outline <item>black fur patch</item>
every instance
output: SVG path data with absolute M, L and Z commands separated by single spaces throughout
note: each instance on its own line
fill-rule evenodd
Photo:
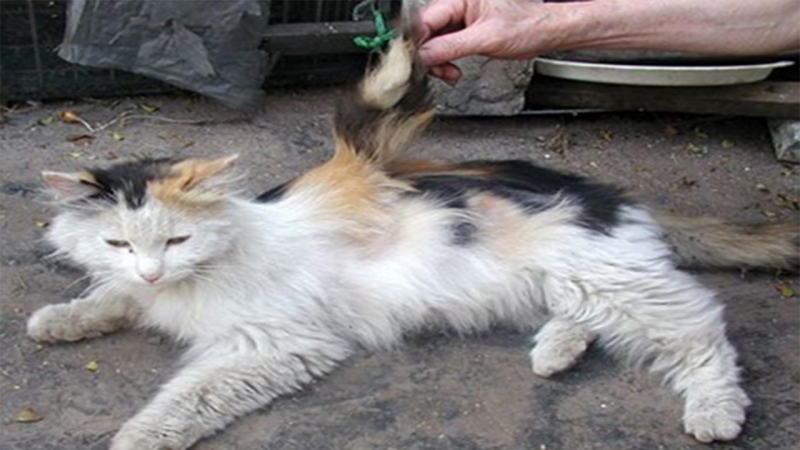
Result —
M 288 182 L 277 186 L 267 191 L 256 197 L 255 201 L 263 203 L 276 202 L 283 198 L 288 189 L 290 182 Z
M 148 158 L 135 161 L 117 164 L 105 169 L 87 169 L 97 183 L 89 183 L 99 191 L 88 198 L 94 200 L 101 200 L 118 203 L 120 195 L 130 209 L 140 208 L 145 203 L 148 182 L 164 178 L 169 175 L 172 165 L 178 161 L 168 158 L 152 159 Z
M 475 241 L 476 235 L 478 231 L 478 227 L 469 220 L 463 219 L 455 222 L 450 226 L 451 238 L 451 244 L 458 246 L 465 246 Z
M 629 203 L 620 188 L 594 183 L 582 177 L 536 166 L 525 161 L 511 160 L 507 161 L 473 161 L 450 166 L 450 170 L 464 172 L 472 170 L 483 175 L 468 176 L 461 174 L 450 175 L 443 173 L 428 175 L 421 173 L 408 176 L 409 180 L 417 190 L 425 195 L 434 197 L 444 202 L 446 207 L 465 208 L 467 198 L 477 192 L 487 192 L 516 203 L 528 213 L 532 214 L 552 206 L 556 195 L 561 195 L 578 203 L 582 208 L 578 224 L 594 231 L 605 233 L 619 223 L 619 211 L 621 206 Z

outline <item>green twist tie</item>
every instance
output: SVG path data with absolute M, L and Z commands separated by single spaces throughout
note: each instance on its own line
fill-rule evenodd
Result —
M 396 30 L 387 29 L 384 18 L 380 11 L 376 9 L 373 9 L 373 16 L 376 32 L 376 36 L 372 37 L 365 36 L 361 36 L 354 38 L 355 45 L 363 49 L 370 51 L 378 50 L 382 48 L 391 40 L 397 36 Z

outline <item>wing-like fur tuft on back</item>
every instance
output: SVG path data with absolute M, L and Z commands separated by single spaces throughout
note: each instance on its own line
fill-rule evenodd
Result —
M 400 157 L 412 141 L 427 125 L 433 117 L 433 108 L 425 70 L 416 56 L 419 31 L 416 13 L 413 9 L 406 8 L 400 22 L 401 34 L 391 42 L 377 64 L 367 72 L 353 95 L 341 99 L 336 112 L 335 123 L 338 150 L 351 152 L 380 166 Z

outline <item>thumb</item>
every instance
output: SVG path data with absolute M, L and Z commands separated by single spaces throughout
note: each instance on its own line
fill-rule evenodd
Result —
M 418 54 L 422 63 L 427 66 L 436 66 L 473 54 L 480 53 L 484 48 L 484 41 L 480 27 L 473 26 L 451 33 L 431 38 L 420 47 Z

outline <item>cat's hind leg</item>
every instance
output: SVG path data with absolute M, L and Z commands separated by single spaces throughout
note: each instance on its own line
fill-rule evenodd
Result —
M 610 348 L 628 356 L 634 361 L 650 364 L 651 371 L 664 374 L 675 390 L 685 397 L 685 406 L 683 420 L 685 431 L 701 442 L 733 439 L 740 433 L 745 417 L 745 408 L 751 403 L 739 384 L 739 369 L 736 363 L 737 353 L 726 337 L 722 305 L 714 298 L 714 294 L 700 285 L 690 276 L 675 269 L 661 274 L 650 274 L 645 277 L 637 276 L 630 283 L 635 289 L 612 292 L 606 300 L 592 302 L 596 311 L 590 318 L 585 315 L 583 325 L 597 333 L 600 340 Z
M 574 366 L 585 352 L 590 343 L 594 340 L 594 336 L 582 326 L 564 317 L 556 316 L 549 320 L 537 333 L 534 338 L 535 346 L 531 352 L 533 371 L 537 376 L 548 377 L 568 369 Z
M 134 324 L 138 313 L 131 299 L 110 295 L 105 295 L 99 291 L 95 291 L 87 297 L 72 300 L 68 303 L 49 305 L 37 310 L 29 319 L 27 323 L 27 333 L 30 338 L 36 341 L 52 342 L 63 341 L 73 341 L 100 336 Z

